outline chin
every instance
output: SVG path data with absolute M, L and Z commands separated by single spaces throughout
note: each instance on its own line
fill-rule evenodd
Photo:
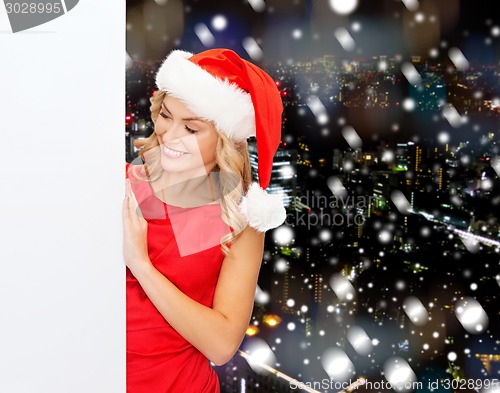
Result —
M 177 158 L 172 159 L 168 157 L 162 156 L 161 159 L 161 166 L 164 171 L 168 173 L 176 174 L 180 174 L 192 176 L 197 177 L 206 174 L 206 169 L 205 167 L 193 162 L 191 157 Z

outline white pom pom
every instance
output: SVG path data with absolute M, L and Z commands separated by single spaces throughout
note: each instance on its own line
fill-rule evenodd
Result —
M 269 194 L 260 188 L 260 186 L 256 183 L 252 183 L 242 201 L 240 205 L 240 209 L 242 213 L 247 219 L 250 226 L 260 232 L 265 232 L 270 229 L 280 226 L 286 220 L 286 213 L 281 196 Z

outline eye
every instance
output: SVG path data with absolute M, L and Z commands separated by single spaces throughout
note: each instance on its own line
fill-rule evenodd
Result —
M 199 131 L 197 130 L 191 129 L 191 128 L 186 125 L 185 128 L 186 130 L 192 134 L 195 134 Z
M 170 117 L 161 111 L 160 110 L 159 115 L 166 119 L 169 119 Z

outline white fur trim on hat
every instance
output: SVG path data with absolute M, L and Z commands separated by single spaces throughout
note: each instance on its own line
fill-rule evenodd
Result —
M 265 232 L 270 229 L 280 226 L 286 220 L 286 213 L 281 196 L 269 194 L 265 191 L 256 183 L 252 183 L 249 188 L 240 205 L 240 211 L 247 219 L 250 226 L 260 232 Z
M 238 141 L 242 141 L 256 134 L 254 107 L 249 93 L 245 92 L 237 86 L 224 80 L 219 79 L 192 62 L 188 60 L 194 54 L 176 49 L 166 58 L 156 74 L 156 83 L 159 89 L 167 92 L 176 98 L 182 101 L 198 116 L 213 121 L 218 129 L 232 139 Z

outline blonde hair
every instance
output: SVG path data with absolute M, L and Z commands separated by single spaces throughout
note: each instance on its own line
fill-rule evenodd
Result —
M 221 238 L 220 242 L 222 251 L 226 256 L 229 252 L 229 246 L 237 239 L 247 223 L 239 210 L 239 205 L 251 182 L 251 170 L 249 158 L 248 146 L 246 141 L 236 142 L 217 129 L 218 139 L 216 147 L 216 165 L 214 170 L 219 172 L 218 180 L 219 194 L 221 198 L 222 220 L 231 228 L 231 232 Z M 145 152 L 160 146 L 156 135 L 154 131 L 147 139 L 134 141 L 134 145 L 141 149 L 139 153 L 143 160 L 144 164 L 135 168 L 134 176 L 142 180 L 151 182 L 157 180 L 161 175 L 163 170 L 159 156 L 153 159 L 148 156 L 148 160 L 145 159 Z M 151 104 L 150 108 L 152 121 L 155 125 L 166 91 L 157 90 L 150 99 Z M 139 169 L 144 169 L 144 172 Z

